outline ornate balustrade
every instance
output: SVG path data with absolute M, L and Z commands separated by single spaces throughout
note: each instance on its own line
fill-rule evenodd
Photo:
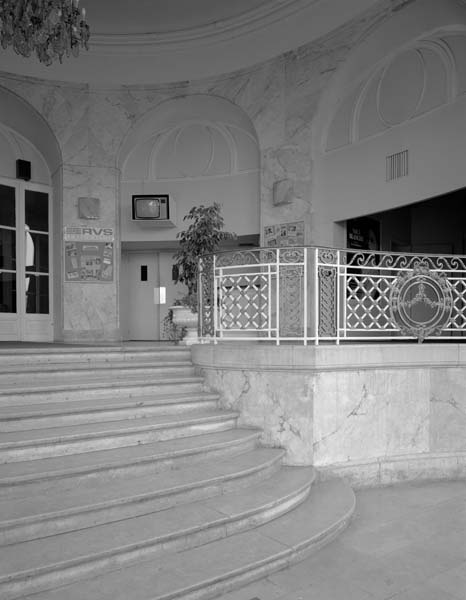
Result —
M 285 342 L 317 343 L 321 341 L 413 339 L 420 341 L 433 336 L 455 340 L 466 338 L 466 256 L 409 254 L 308 247 L 287 247 L 283 248 L 259 248 L 221 253 L 201 257 L 199 273 L 200 315 L 200 331 L 203 338 L 211 337 L 215 340 L 270 340 L 278 344 Z

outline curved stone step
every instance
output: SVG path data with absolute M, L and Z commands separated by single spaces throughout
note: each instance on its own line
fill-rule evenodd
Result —
M 141 396 L 116 399 L 112 398 L 104 398 L 94 402 L 84 401 L 48 403 L 35 406 L 28 405 L 0 407 L 0 432 L 9 432 L 54 427 L 68 425 L 129 419 L 137 419 L 149 416 L 173 414 L 178 414 L 186 411 L 212 408 L 216 408 L 219 395 L 214 393 L 203 392 L 187 394 L 168 394 L 164 396 Z
M 54 456 L 142 444 L 151 442 L 196 435 L 211 431 L 218 431 L 235 427 L 238 415 L 235 411 L 193 411 L 178 415 L 164 415 L 144 419 L 142 424 L 135 425 L 134 421 L 115 421 L 107 423 L 93 423 L 57 428 L 12 432 L 2 434 L 2 441 L 0 445 L 0 463 L 39 459 Z
M 169 471 L 161 474 L 127 478 L 113 482 L 95 482 L 92 488 L 84 486 L 54 495 L 46 484 L 33 495 L 18 499 L 13 504 L 10 498 L 0 501 L 0 545 L 20 542 L 49 536 L 163 510 L 188 502 L 192 502 L 240 489 L 269 477 L 279 469 L 284 454 L 284 450 L 263 448 L 229 458 Z
M 53 364 L 79 363 L 86 362 L 93 365 L 103 362 L 121 361 L 130 362 L 165 360 L 190 360 L 190 350 L 185 347 L 170 345 L 148 345 L 138 346 L 134 345 L 122 346 L 107 346 L 53 345 L 45 346 L 39 345 L 26 347 L 22 345 L 17 347 L 0 348 L 0 367 L 5 366 L 40 364 L 42 365 Z
M 195 436 L 101 451 L 67 455 L 44 459 L 39 462 L 35 460 L 0 465 L 0 495 L 12 497 L 30 496 L 37 493 L 40 486 L 46 481 L 49 491 L 62 491 L 96 481 L 107 482 L 119 478 L 149 473 L 154 474 L 165 470 L 204 462 L 249 451 L 257 446 L 260 431 L 256 429 L 239 429 L 235 428 L 222 431 Z
M 153 379 L 163 377 L 194 376 L 195 370 L 191 361 L 169 361 L 165 359 L 157 362 L 138 362 L 133 364 L 126 362 L 115 361 L 107 363 L 103 362 L 95 364 L 85 363 L 66 366 L 57 364 L 31 365 L 0 367 L 0 385 L 6 389 L 18 383 L 23 386 L 25 375 L 32 380 L 34 385 L 58 384 L 63 381 L 69 382 L 85 380 L 90 381 L 98 381 L 104 378 L 109 378 L 113 381 L 129 378 L 140 377 Z
M 287 467 L 281 470 L 270 479 L 238 493 L 231 494 L 130 519 L 81 531 L 76 531 L 48 538 L 9 546 L 7 555 L 0 565 L 0 596 L 8 599 L 74 581 L 142 560 L 147 561 L 167 552 L 196 547 L 257 526 L 283 515 L 303 501 L 308 495 L 313 478 L 313 469 Z
M 111 396 L 115 398 L 133 396 L 162 395 L 179 393 L 183 394 L 202 391 L 203 378 L 196 376 L 181 376 L 177 377 L 159 377 L 149 381 L 145 378 L 130 378 L 120 381 L 101 381 L 85 382 L 75 381 L 66 383 L 43 385 L 38 386 L 33 382 L 26 385 L 3 388 L 0 392 L 0 406 L 15 406 L 41 404 L 61 401 L 68 402 L 84 400 L 107 398 Z
M 170 553 L 123 568 L 115 564 L 109 572 L 67 585 L 55 582 L 56 588 L 46 584 L 48 589 L 31 596 L 31 600 L 81 600 L 86 597 L 95 600 L 176 600 L 205 600 L 220 596 L 226 592 L 267 575 L 300 560 L 333 539 L 348 525 L 355 507 L 355 499 L 351 488 L 339 478 L 314 484 L 310 494 L 297 508 L 251 530 L 243 532 L 176 553 Z M 38 589 L 32 583 L 27 591 L 20 581 L 16 586 L 13 581 L 4 590 L 3 600 L 27 598 Z

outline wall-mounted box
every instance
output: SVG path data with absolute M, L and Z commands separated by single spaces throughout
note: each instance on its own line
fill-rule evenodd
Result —
M 167 194 L 157 195 L 152 194 L 148 195 L 132 195 L 132 221 L 144 226 L 161 227 L 176 227 L 176 219 L 175 204 L 172 198 Z

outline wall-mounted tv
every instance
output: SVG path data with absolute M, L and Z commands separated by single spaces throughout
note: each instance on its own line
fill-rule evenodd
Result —
M 170 219 L 169 195 L 132 195 L 132 218 L 136 221 L 165 221 Z

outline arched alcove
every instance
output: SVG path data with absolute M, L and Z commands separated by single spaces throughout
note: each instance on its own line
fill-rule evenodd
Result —
M 466 6 L 456 0 L 446 0 L 440 3 L 433 0 L 417 0 L 391 15 L 356 47 L 333 77 L 321 100 L 318 115 L 314 123 L 314 201 L 322 217 L 320 242 L 343 244 L 342 236 L 333 237 L 333 223 L 414 203 L 458 189 L 466 186 L 466 179 L 463 156 L 466 139 L 459 124 L 466 120 L 466 87 L 464 73 L 466 69 Z
M 27 236 L 36 256 L 47 256 L 47 267 L 42 259 L 28 260 L 27 243 L 25 254 L 17 243 L 16 266 L 9 269 L 4 265 L 5 272 L 19 287 L 12 283 L 11 292 L 13 298 L 19 294 L 14 307 L 7 307 L 8 313 L 2 312 L 1 329 L 1 339 L 10 339 L 40 341 L 62 338 L 62 264 L 61 254 L 62 172 L 62 160 L 60 148 L 55 136 L 44 118 L 24 100 L 5 88 L 0 87 L 0 175 L 6 196 L 16 197 L 15 221 L 10 225 L 17 230 L 17 237 L 28 220 L 37 231 Z M 17 178 L 16 164 L 17 159 L 28 161 L 31 166 L 30 179 Z M 37 204 L 48 204 L 42 218 L 37 211 Z M 20 270 L 26 267 L 26 291 L 20 283 L 23 279 Z M 23 307 L 21 298 L 26 292 L 26 303 Z M 44 283 L 48 277 L 51 285 Z M 49 300 L 43 301 L 44 293 Z M 42 274 L 31 275 L 36 271 Z M 33 307 L 31 301 L 37 303 Z
M 192 206 L 217 202 L 221 205 L 226 227 L 240 235 L 259 234 L 259 193 L 259 151 L 257 137 L 254 127 L 248 116 L 238 107 L 223 98 L 200 94 L 175 98 L 162 103 L 138 122 L 124 141 L 119 153 L 118 164 L 122 174 L 121 199 L 121 230 L 123 242 L 139 240 L 153 241 L 174 240 L 183 217 Z M 176 227 L 149 231 L 132 221 L 132 194 L 169 194 L 176 207 Z
M 172 283 L 172 265 L 177 233 L 189 224 L 183 223 L 183 218 L 193 206 L 220 203 L 226 230 L 238 234 L 238 243 L 250 243 L 259 239 L 260 201 L 260 156 L 257 136 L 251 120 L 238 106 L 222 98 L 205 94 L 195 94 L 170 99 L 160 104 L 138 121 L 122 143 L 117 162 L 121 175 L 120 215 L 122 250 L 122 269 L 120 297 L 122 331 L 124 339 L 157 339 L 163 336 L 162 320 L 172 302 L 183 290 Z M 132 197 L 138 195 L 169 195 L 170 221 L 152 222 L 133 220 Z M 160 303 L 154 300 L 154 290 L 163 289 Z

